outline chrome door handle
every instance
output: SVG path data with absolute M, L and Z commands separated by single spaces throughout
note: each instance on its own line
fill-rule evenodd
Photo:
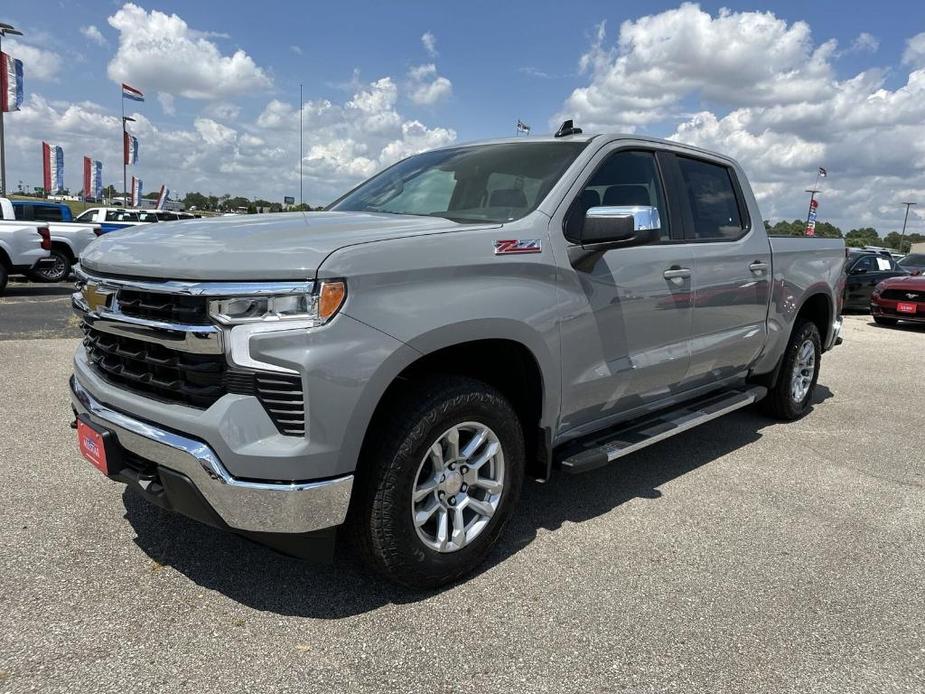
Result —
M 754 261 L 748 266 L 750 270 L 754 273 L 759 274 L 763 273 L 768 270 L 768 264 L 764 262 L 760 261 Z
M 663 277 L 677 286 L 682 286 L 686 279 L 690 278 L 693 272 L 688 268 L 684 268 L 677 266 L 673 266 L 663 272 Z

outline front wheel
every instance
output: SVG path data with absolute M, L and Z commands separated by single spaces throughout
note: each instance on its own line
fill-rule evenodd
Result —
M 821 362 L 821 340 L 819 331 L 816 324 L 806 321 L 795 325 L 786 349 L 781 370 L 776 384 L 769 392 L 764 401 L 765 410 L 773 416 L 786 420 L 794 420 L 803 416 L 808 410 L 817 381 Z
M 50 253 L 50 257 L 53 262 L 31 271 L 29 275 L 30 279 L 39 282 L 49 283 L 65 281 L 71 272 L 72 263 L 68 255 L 64 252 L 58 249 L 53 249 Z
M 391 580 L 411 588 L 433 588 L 455 580 L 477 568 L 497 542 L 518 499 L 524 472 L 524 441 L 518 416 L 506 399 L 493 387 L 472 379 L 448 376 L 429 379 L 404 397 L 376 427 L 367 459 L 363 461 L 351 512 L 352 531 L 367 564 Z

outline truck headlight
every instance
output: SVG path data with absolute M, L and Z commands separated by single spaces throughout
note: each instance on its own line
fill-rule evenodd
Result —
M 219 298 L 210 301 L 209 312 L 212 318 L 225 325 L 234 325 L 291 321 L 298 321 L 311 327 L 322 325 L 331 319 L 340 310 L 346 296 L 346 283 L 342 280 L 324 280 L 318 285 L 315 291 L 276 295 L 241 296 Z

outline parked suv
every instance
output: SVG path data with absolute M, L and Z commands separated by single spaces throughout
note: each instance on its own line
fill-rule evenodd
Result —
M 73 299 L 87 337 L 75 356 L 71 390 L 80 450 L 104 475 L 128 485 L 154 504 L 295 553 L 330 551 L 335 528 L 346 522 L 368 564 L 392 580 L 414 587 L 438 586 L 470 572 L 495 545 L 516 505 L 524 476 L 549 481 L 555 469 L 577 474 L 609 463 L 636 450 L 760 400 L 775 416 L 793 420 L 809 411 L 823 353 L 839 341 L 845 251 L 841 239 L 769 238 L 742 167 L 728 157 L 672 142 L 614 135 L 585 135 L 567 123 L 555 137 L 522 138 L 448 147 L 407 158 L 358 186 L 321 212 L 210 219 L 124 231 L 95 240 L 82 259 L 81 287 Z

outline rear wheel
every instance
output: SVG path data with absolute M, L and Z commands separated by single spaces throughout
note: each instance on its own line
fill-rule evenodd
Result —
M 29 277 L 35 281 L 48 283 L 65 281 L 70 274 L 72 265 L 70 258 L 67 253 L 59 249 L 51 249 L 50 256 L 53 262 L 31 271 Z
M 794 420 L 800 418 L 808 411 L 818 377 L 821 360 L 821 339 L 818 329 L 814 323 L 804 321 L 795 325 L 783 358 L 783 364 L 776 384 L 769 392 L 764 401 L 765 410 L 773 416 L 786 420 Z
M 899 320 L 896 319 L 883 317 L 881 316 L 873 316 L 875 323 L 886 326 L 895 326 Z
M 497 542 L 519 496 L 524 470 L 524 441 L 519 419 L 510 404 L 499 392 L 487 384 L 467 378 L 446 376 L 429 379 L 403 398 L 378 425 L 356 489 L 350 520 L 356 541 L 366 562 L 389 579 L 411 588 L 432 588 L 458 579 L 478 566 Z

